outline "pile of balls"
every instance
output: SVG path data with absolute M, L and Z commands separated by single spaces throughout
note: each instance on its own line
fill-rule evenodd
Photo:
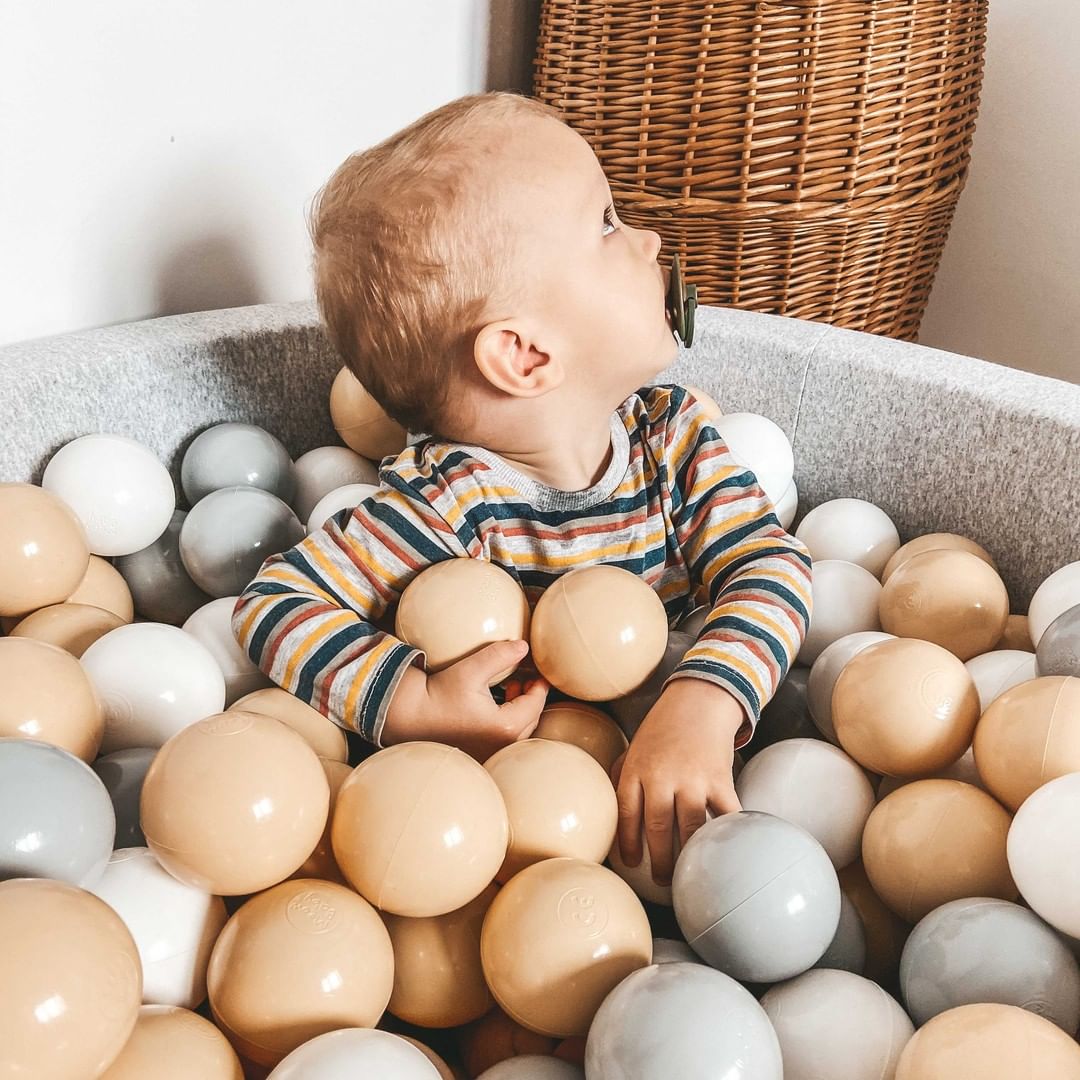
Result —
M 148 448 L 118 435 L 87 435 L 58 450 L 38 485 L 0 484 L 0 935 L 0 1072 L 37 1077 L 448 1080 L 809 1079 L 1080 1078 L 1080 561 L 1064 565 L 1039 586 L 1026 615 L 1014 614 L 990 553 L 965 537 L 938 533 L 903 543 L 886 513 L 862 499 L 836 499 L 807 513 L 796 532 L 814 556 L 814 619 L 798 657 L 736 765 L 741 812 L 709 818 L 679 853 L 670 887 L 653 882 L 648 857 L 631 869 L 619 858 L 612 768 L 709 614 L 703 605 L 670 628 L 657 594 L 636 576 L 608 564 L 567 572 L 531 607 L 513 577 L 492 564 L 466 559 L 437 563 L 413 579 L 394 610 L 393 630 L 439 669 L 495 640 L 528 638 L 534 667 L 556 688 L 534 734 L 481 761 L 441 743 L 412 742 L 369 753 L 307 703 L 272 685 L 239 650 L 228 625 L 236 597 L 264 560 L 371 492 L 379 461 L 405 438 L 345 371 L 334 384 L 330 415 L 347 446 L 321 447 L 293 462 L 273 435 L 247 424 L 219 424 L 196 436 L 181 461 L 182 511 L 167 471 Z M 797 508 L 791 447 L 772 421 L 708 406 L 732 453 L 758 476 L 787 528 Z

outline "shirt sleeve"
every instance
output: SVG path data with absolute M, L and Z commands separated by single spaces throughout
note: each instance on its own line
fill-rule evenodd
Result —
M 424 668 L 425 654 L 376 625 L 419 571 L 440 560 L 469 555 L 460 539 L 437 510 L 405 480 L 391 472 L 383 472 L 383 486 L 354 509 L 341 511 L 294 547 L 268 558 L 238 599 L 231 619 L 234 636 L 249 658 L 278 685 L 308 703 L 332 721 L 380 746 L 390 699 L 409 664 Z
M 666 456 L 674 529 L 693 583 L 703 583 L 712 606 L 697 640 L 665 683 L 688 677 L 701 678 L 722 686 L 742 704 L 746 716 L 735 738 L 736 749 L 749 741 L 763 709 L 782 682 L 806 638 L 812 607 L 812 562 L 807 545 L 782 529 L 773 506 L 751 470 L 737 461 L 694 397 L 680 387 L 673 387 L 666 434 Z

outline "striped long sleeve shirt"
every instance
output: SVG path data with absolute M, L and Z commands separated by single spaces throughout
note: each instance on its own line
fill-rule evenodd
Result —
M 269 557 L 235 604 L 233 633 L 249 657 L 274 681 L 337 723 L 380 746 L 390 699 L 409 664 L 423 668 L 424 654 L 384 629 L 401 592 L 425 567 L 444 559 L 466 557 L 491 561 L 514 576 L 533 607 L 545 588 L 564 572 L 596 563 L 614 564 L 640 577 L 660 595 L 671 625 L 695 606 L 698 590 L 706 592 L 711 610 L 696 641 L 668 679 L 701 678 L 722 686 L 742 704 L 745 718 L 734 745 L 742 746 L 797 655 L 808 629 L 811 610 L 811 558 L 806 546 L 781 526 L 754 473 L 736 460 L 696 399 L 679 385 L 648 386 L 627 398 L 611 417 L 612 455 L 604 475 L 590 489 L 567 491 L 540 484 L 485 448 L 425 438 L 380 464 L 380 488 L 354 509 L 341 511 L 291 549 Z

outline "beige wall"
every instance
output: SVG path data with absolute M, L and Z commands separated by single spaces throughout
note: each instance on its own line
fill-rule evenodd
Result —
M 1080 383 L 1080 122 L 1080 2 L 1076 0 L 991 0 L 984 84 L 967 185 L 962 194 L 919 337 L 921 343 Z

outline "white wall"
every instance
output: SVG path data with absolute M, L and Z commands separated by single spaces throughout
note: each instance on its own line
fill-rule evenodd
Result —
M 484 88 L 487 59 L 487 4 L 482 0 L 413 0 L 402 4 L 360 0 L 0 0 L 0 343 L 177 312 L 305 298 L 311 294 L 304 208 L 335 166 L 355 149 L 379 140 L 444 100 Z
M 355 0 L 0 0 L 0 343 L 176 312 L 309 297 L 309 246 L 302 213 L 316 190 L 348 152 L 381 139 L 430 108 L 461 94 L 497 87 L 528 88 L 540 0 L 414 0 L 399 4 Z M 970 169 L 920 334 L 922 343 L 1080 382 L 1077 334 L 1080 323 L 1080 62 L 1079 0 L 992 0 L 983 96 Z
M 921 343 L 1080 383 L 1080 122 L 1080 3 L 1074 0 L 991 0 L 984 84 L 967 185 L 963 190 L 920 333 Z

